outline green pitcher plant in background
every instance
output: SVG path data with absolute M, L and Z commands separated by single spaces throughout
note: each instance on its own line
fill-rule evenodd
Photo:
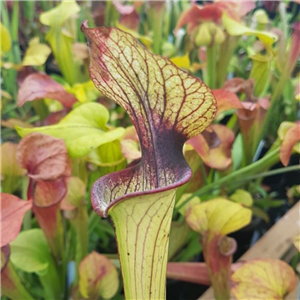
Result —
M 272 46 L 279 38 L 274 34 L 266 31 L 254 30 L 244 25 L 240 24 L 234 20 L 230 18 L 227 14 L 223 14 L 222 18 L 224 26 L 229 34 L 232 36 L 248 35 L 257 37 L 264 45 L 265 54 L 257 53 L 250 56 L 252 60 L 252 64 L 251 72 L 249 77 L 254 79 L 255 83 L 255 95 L 260 96 L 265 90 L 268 84 L 271 70 L 271 63 L 274 56 L 274 52 Z
M 192 229 L 200 234 L 200 241 L 203 246 L 203 254 L 206 262 L 174 262 L 168 263 L 167 274 L 168 278 L 205 285 L 212 285 L 214 291 L 215 299 L 230 299 L 230 292 L 234 295 L 236 300 L 253 299 L 284 299 L 296 288 L 296 276 L 294 271 L 286 262 L 276 259 L 253 259 L 245 262 L 241 260 L 231 265 L 232 255 L 236 248 L 236 244 L 232 238 L 225 236 L 243 227 L 249 223 L 251 219 L 251 209 L 244 207 L 246 203 L 250 204 L 250 198 L 242 203 L 234 203 L 226 199 L 220 198 L 200 203 L 200 199 L 196 197 L 179 212 L 186 215 L 186 220 Z M 231 198 L 230 200 L 236 201 L 236 196 L 240 202 L 246 194 L 242 190 L 238 190 Z M 295 247 L 299 247 L 299 241 L 294 240 Z
M 114 100 L 126 110 L 133 122 L 140 140 L 142 156 L 140 162 L 124 170 L 101 177 L 94 185 L 92 191 L 92 204 L 96 212 L 103 217 L 111 217 L 114 223 L 123 277 L 126 299 L 165 299 L 165 285 L 169 235 L 175 197 L 177 187 L 187 182 L 192 174 L 183 156 L 182 149 L 184 142 L 204 130 L 212 121 L 216 112 L 215 100 L 209 89 L 197 78 L 191 76 L 177 68 L 168 60 L 150 53 L 129 34 L 118 29 L 105 27 L 90 29 L 85 21 L 81 28 L 87 38 L 90 49 L 90 75 L 96 87 L 106 96 Z
M 251 220 L 252 213 L 250 209 L 246 208 L 239 204 L 235 203 L 223 198 L 218 198 L 194 205 L 186 212 L 186 221 L 193 230 L 200 234 L 200 240 L 203 247 L 203 253 L 209 275 L 214 291 L 215 300 L 230 300 L 230 284 L 232 256 L 236 250 L 237 244 L 233 238 L 227 237 L 227 235 L 242 228 L 248 224 Z
M 82 72 L 80 72 L 79 64 L 75 61 L 72 49 L 72 44 L 75 39 L 76 35 L 76 28 L 75 19 L 70 18 L 80 11 L 80 6 L 74 1 L 62 1 L 59 5 L 45 12 L 40 15 L 40 22 L 45 25 L 50 27 L 48 32 L 46 38 L 52 48 L 53 54 L 62 73 L 66 79 L 71 85 L 79 81 L 82 81 Z
M 293 269 L 286 262 L 276 259 L 270 259 L 255 259 L 248 261 L 239 268 L 231 277 L 231 291 L 237 300 L 250 299 L 292 299 L 287 295 L 290 293 L 296 288 L 297 284 L 296 274 L 295 274 Z

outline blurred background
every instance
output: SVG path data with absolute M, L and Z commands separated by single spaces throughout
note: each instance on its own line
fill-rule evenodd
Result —
M 104 175 L 124 168 L 141 156 L 138 140 L 130 119 L 122 108 L 95 88 L 89 76 L 89 54 L 85 37 L 80 29 L 82 22 L 87 19 L 89 27 L 114 26 L 133 35 L 148 50 L 171 60 L 176 66 L 203 80 L 223 106 L 219 111 L 212 127 L 214 135 L 204 136 L 200 146 L 207 149 L 203 156 L 199 152 L 194 160 L 195 149 L 186 149 L 187 159 L 194 171 L 192 183 L 178 192 L 177 203 L 193 195 L 204 201 L 223 196 L 251 208 L 253 215 L 251 224 L 233 235 L 240 245 L 234 259 L 239 257 L 250 247 L 299 200 L 299 130 L 293 137 L 293 142 L 289 141 L 290 155 L 284 158 L 279 156 L 279 149 L 287 131 L 294 126 L 299 119 L 300 76 L 299 53 L 300 38 L 299 1 L 171 1 L 1 1 L 1 180 L 3 192 L 27 199 L 28 178 L 16 159 L 17 146 L 23 136 L 22 128 L 33 130 L 43 126 L 55 126 L 76 108 L 91 102 L 103 105 L 109 113 L 109 130 L 120 127 L 125 129 L 125 135 L 116 138 L 113 142 L 95 147 L 92 152 L 70 157 L 72 176 L 80 179 L 84 186 L 84 202 L 87 248 L 81 259 L 93 250 L 105 254 L 117 264 L 117 248 L 111 223 L 95 214 L 90 203 L 90 189 L 95 180 Z M 173 220 L 179 234 L 174 234 L 172 251 L 169 255 L 170 261 L 204 261 L 197 235 L 187 227 L 179 205 L 175 210 Z M 68 257 L 69 287 L 76 281 L 76 269 L 72 263 L 75 259 L 76 230 L 72 226 L 66 209 L 62 208 Z M 167 294 L 168 299 L 196 299 L 206 288 L 199 285 L 169 280 Z M 37 299 L 46 299 L 36 272 L 26 273 L 18 265 L 20 275 L 26 286 Z M 33 213 L 26 213 L 22 227 L 23 231 L 39 227 Z M 250 165 L 250 169 L 221 186 L 215 182 Z M 113 299 L 123 299 L 121 283 Z M 299 259 L 298 253 L 291 259 L 291 265 L 295 267 Z M 63 134 L 61 138 L 67 140 L 69 133 Z M 236 98 L 240 103 L 234 105 Z M 255 163 L 263 160 L 261 165 Z

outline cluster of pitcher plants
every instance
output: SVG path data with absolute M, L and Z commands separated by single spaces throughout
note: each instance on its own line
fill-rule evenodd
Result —
M 149 1 L 1 1 L 1 16 L 2 119 L 1 172 L 1 290 L 4 299 L 166 299 L 166 278 L 213 286 L 215 299 L 226 300 L 232 294 L 238 299 L 282 299 L 296 288 L 296 273 L 288 263 L 273 258 L 233 263 L 233 255 L 239 245 L 230 234 L 248 225 L 257 217 L 269 223 L 268 208 L 281 206 L 283 202 L 263 181 L 267 177 L 299 170 L 299 166 L 290 162 L 300 153 L 300 126 L 297 122 L 297 103 L 300 94 L 298 61 L 300 36 L 299 5 L 293 2 L 248 1 L 242 2 L 213 1 L 209 3 Z M 300 194 L 299 186 L 287 186 L 290 205 Z M 201 252 L 205 262 L 194 262 Z M 294 245 L 300 249 L 299 238 Z

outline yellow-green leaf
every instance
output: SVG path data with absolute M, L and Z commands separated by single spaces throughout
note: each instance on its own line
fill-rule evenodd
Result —
M 1 55 L 2 57 L 4 53 L 9 51 L 11 48 L 12 41 L 11 43 L 11 37 L 8 29 L 1 23 L 0 22 L 1 33 L 0 38 L 1 36 Z
M 284 299 L 286 295 L 293 291 L 296 286 L 296 277 L 292 268 L 285 262 L 275 259 L 264 259 L 262 260 L 255 260 L 249 261 L 242 265 L 232 276 L 232 288 L 231 290 L 237 300 L 252 299 Z
M 242 204 L 247 207 L 251 207 L 253 203 L 253 199 L 251 194 L 245 190 L 239 189 L 238 188 L 230 197 L 230 199 L 235 202 Z
M 121 137 L 124 132 L 124 128 L 119 128 L 108 130 L 106 124 L 109 118 L 109 114 L 106 108 L 100 104 L 96 103 L 86 103 L 76 108 L 72 111 L 56 125 L 32 128 L 23 128 L 16 126 L 17 131 L 22 137 L 27 135 L 32 132 L 40 132 L 64 140 L 68 150 L 69 155 L 72 157 L 79 157 L 87 154 L 101 145 L 115 140 Z
M 252 213 L 250 209 L 245 208 L 238 204 L 222 198 L 218 198 L 211 200 L 195 205 L 187 212 L 186 216 L 186 220 L 190 227 L 195 231 L 203 235 L 206 231 L 216 234 L 226 235 L 242 228 L 248 224 L 251 220 Z
M 47 242 L 43 233 L 41 229 L 32 229 L 21 232 L 15 240 L 10 243 L 11 249 L 11 259 L 14 265 L 20 269 L 26 272 L 30 272 L 42 273 L 46 271 L 48 267 L 52 260 L 52 258 Z
M 61 111 L 64 109 L 63 105 L 58 101 L 57 100 L 53 100 L 49 98 L 44 98 L 46 99 L 43 99 L 46 106 L 47 106 L 50 113 L 53 113 Z
M 275 34 L 265 31 L 252 30 L 252 29 L 232 19 L 225 13 L 224 12 L 222 16 L 223 24 L 228 33 L 233 36 L 248 35 L 253 35 L 260 39 L 266 46 L 270 46 L 275 42 L 279 39 L 278 38 Z
M 45 25 L 53 27 L 60 26 L 62 26 L 65 21 L 72 16 L 80 11 L 80 6 L 75 2 L 77 1 L 62 1 L 61 3 L 54 8 L 46 12 L 40 14 L 40 22 Z
M 105 175 L 112 172 L 120 170 L 125 168 L 126 165 L 125 158 L 122 153 L 121 148 L 120 141 L 117 140 L 112 142 L 102 145 L 89 154 L 88 159 L 88 161 L 96 165 L 101 167 L 100 169 L 101 175 Z
M 99 297 L 102 299 L 109 299 L 113 297 L 116 293 L 119 285 L 118 274 L 116 268 L 110 260 L 106 257 L 94 251 L 91 253 L 82 260 L 79 266 L 79 288 L 80 292 L 84 298 L 89 299 L 99 299 Z
M 268 51 L 266 55 L 256 54 L 251 56 L 252 61 L 252 65 L 251 70 L 249 77 L 253 79 L 255 83 L 254 94 L 257 96 L 262 95 L 260 94 L 264 92 L 265 88 L 269 83 L 270 74 L 271 70 L 271 63 L 274 56 L 272 52 L 273 51 Z
M 67 91 L 68 91 L 75 95 L 76 98 L 81 102 L 89 102 L 94 101 L 99 97 L 101 93 L 97 90 L 92 82 L 93 81 L 89 81 L 82 83 L 78 83 L 74 84 L 71 88 L 66 87 Z
M 23 66 L 40 66 L 44 65 L 47 59 L 51 52 L 51 51 L 50 47 L 45 44 L 40 43 L 38 37 L 36 37 L 31 40 L 30 40 L 28 49 L 26 51 L 25 56 L 22 62 Z
M 258 26 L 259 28 L 260 26 L 258 25 L 261 25 L 263 27 L 270 22 L 270 20 L 266 11 L 262 9 L 258 9 L 254 12 L 253 17 L 256 22 L 257 22 Z
M 174 57 L 170 59 L 177 67 L 182 68 L 188 70 L 189 70 L 191 65 L 189 57 L 189 55 L 187 52 L 184 56 L 176 57 Z

